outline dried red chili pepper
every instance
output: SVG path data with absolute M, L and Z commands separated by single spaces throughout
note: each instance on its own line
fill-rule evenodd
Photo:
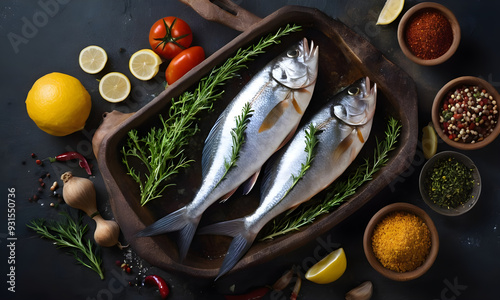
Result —
M 266 295 L 270 290 L 270 288 L 266 287 L 259 287 L 245 294 L 233 295 L 226 295 L 224 296 L 226 300 L 255 300 L 260 299 Z
M 298 276 L 291 295 L 290 299 L 293 300 L 297 300 L 298 296 L 301 286 L 302 280 L 300 276 Z
M 50 162 L 62 161 L 66 161 L 75 159 L 79 160 L 79 165 L 80 167 L 85 169 L 88 174 L 88 175 L 92 175 L 91 169 L 85 157 L 81 154 L 77 152 L 73 151 L 69 151 L 61 154 L 55 157 L 50 157 L 48 158 Z
M 152 285 L 156 285 L 157 286 L 162 299 L 166 299 L 169 293 L 169 289 L 168 286 L 163 278 L 157 275 L 149 275 L 145 277 L 144 282 L 146 284 Z

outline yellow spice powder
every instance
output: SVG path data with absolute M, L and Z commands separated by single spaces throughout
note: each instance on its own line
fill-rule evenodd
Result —
M 385 217 L 380 223 L 376 225 L 372 238 L 372 246 L 374 254 L 383 266 L 388 269 L 398 272 L 404 272 L 411 271 L 422 265 L 430 251 L 431 241 L 430 231 L 424 221 L 419 217 L 411 213 L 401 211 L 392 213 Z

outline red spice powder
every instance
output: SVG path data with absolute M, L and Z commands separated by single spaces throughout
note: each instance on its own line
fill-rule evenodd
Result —
M 450 47 L 453 41 L 453 32 L 450 23 L 446 17 L 436 10 L 431 9 L 419 12 L 409 20 L 405 32 L 405 36 L 406 42 L 412 53 L 419 58 L 427 60 L 437 58 L 443 55 Z

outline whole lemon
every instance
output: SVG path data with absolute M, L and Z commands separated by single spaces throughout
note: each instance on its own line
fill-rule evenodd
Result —
M 31 118 L 40 129 L 54 136 L 64 136 L 83 129 L 91 110 L 91 99 L 89 94 L 79 80 L 69 75 L 55 72 L 46 75 L 38 79 L 34 84 L 29 92 L 25 103 L 29 117 Z

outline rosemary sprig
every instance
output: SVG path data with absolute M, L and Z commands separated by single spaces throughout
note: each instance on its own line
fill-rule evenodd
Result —
M 314 150 L 317 145 L 319 141 L 316 135 L 318 131 L 316 127 L 311 123 L 308 130 L 306 128 L 305 135 L 306 139 L 305 143 L 306 145 L 304 150 L 307 154 L 306 162 L 301 164 L 301 169 L 298 175 L 291 174 L 292 184 L 283 196 L 282 198 L 286 197 L 286 196 L 306 173 L 310 167 L 314 158 L 315 154 Z
M 84 235 L 88 229 L 86 224 L 82 226 L 81 217 L 76 222 L 68 213 L 62 212 L 61 215 L 65 216 L 64 221 L 56 221 L 48 222 L 43 219 L 32 220 L 27 226 L 32 229 L 42 237 L 53 241 L 58 248 L 70 248 L 69 251 L 79 263 L 95 271 L 101 279 L 105 279 L 102 268 L 102 260 L 98 253 L 96 248 L 92 241 L 84 238 Z
M 388 161 L 388 153 L 394 149 L 400 134 L 401 126 L 397 120 L 391 117 L 388 121 L 387 129 L 385 132 L 385 138 L 381 143 L 376 137 L 376 146 L 374 151 L 373 160 L 365 159 L 364 163 L 357 168 L 346 180 L 335 182 L 327 189 L 327 193 L 322 201 L 313 199 L 303 204 L 300 208 L 285 216 L 274 220 L 272 226 L 268 226 L 268 232 L 266 232 L 260 240 L 271 239 L 284 234 L 297 230 L 303 226 L 313 222 L 318 216 L 332 211 L 332 209 L 346 200 L 356 192 L 356 189 L 366 182 L 372 180 L 374 174 L 382 168 Z
M 144 136 L 139 136 L 137 130 L 131 130 L 128 134 L 127 144 L 122 148 L 123 160 L 129 175 L 139 184 L 141 197 L 141 206 L 154 199 L 159 198 L 166 187 L 173 184 L 165 185 L 165 181 L 182 169 L 188 167 L 192 161 L 187 158 L 184 153 L 184 147 L 188 144 L 190 139 L 198 130 L 195 120 L 197 114 L 211 108 L 214 101 L 221 97 L 224 92 L 221 88 L 227 80 L 235 77 L 237 72 L 246 67 L 245 63 L 252 60 L 257 55 L 265 52 L 264 49 L 274 44 L 279 44 L 282 37 L 296 31 L 300 30 L 301 26 L 289 25 L 259 40 L 259 42 L 245 49 L 239 49 L 235 55 L 227 60 L 220 66 L 213 69 L 208 76 L 202 78 L 194 91 L 186 91 L 177 99 L 172 99 L 167 119 L 160 117 L 162 124 L 161 128 L 152 128 L 149 133 Z M 146 174 L 141 174 L 130 165 L 129 158 L 138 158 L 147 169 Z
M 226 159 L 224 163 L 225 168 L 225 172 L 221 179 L 219 183 L 224 179 L 229 170 L 235 166 L 238 159 L 239 159 L 239 155 L 241 148 L 245 142 L 245 135 L 244 133 L 247 127 L 248 123 L 253 111 L 249 102 L 247 102 L 244 106 L 242 110 L 242 114 L 236 117 L 236 126 L 232 129 L 231 133 L 232 139 L 232 148 L 231 157 L 228 162 Z

